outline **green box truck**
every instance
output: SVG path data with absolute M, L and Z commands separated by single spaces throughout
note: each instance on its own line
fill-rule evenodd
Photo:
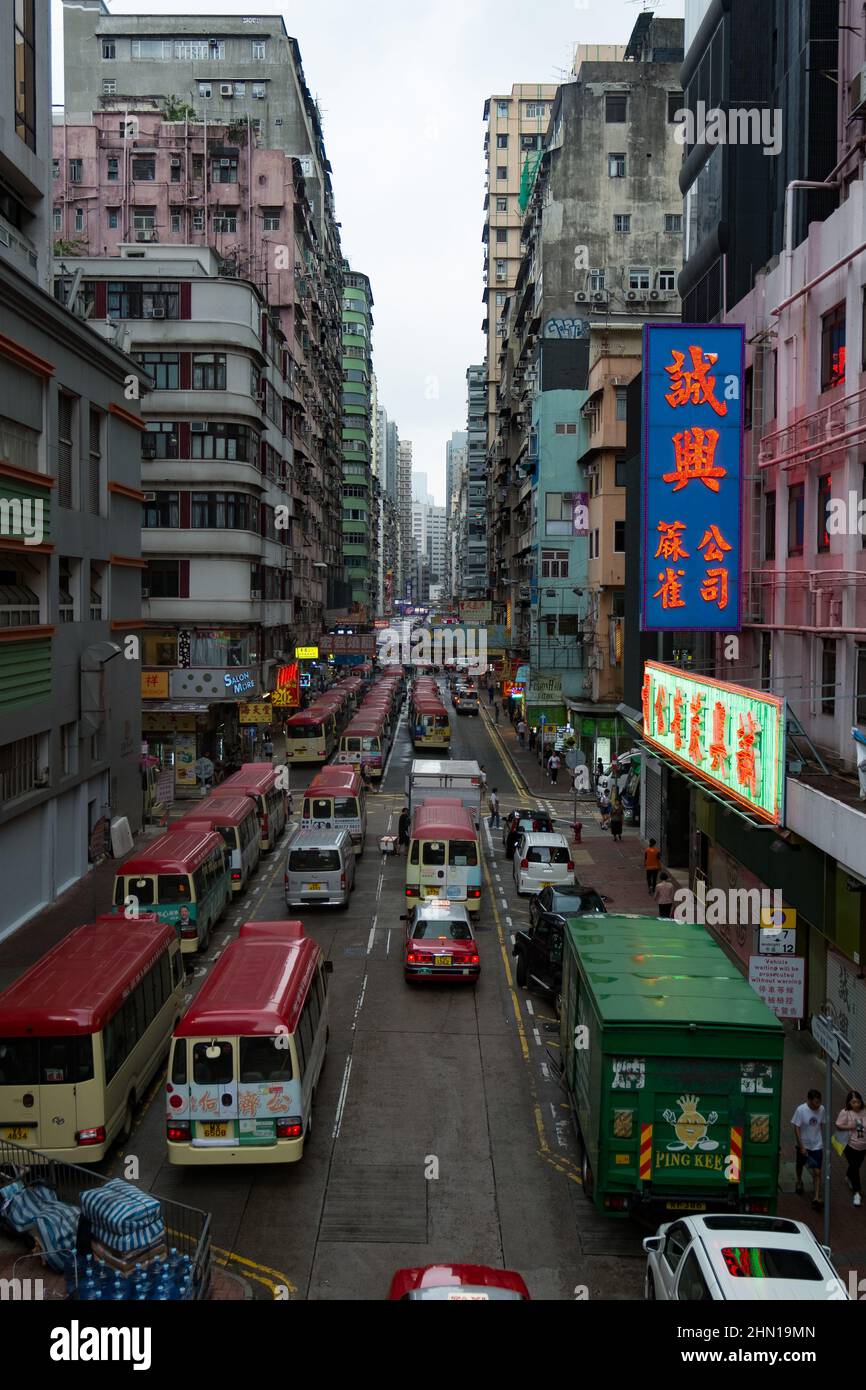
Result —
M 775 1213 L 778 1176 L 783 1038 L 783 1026 L 701 925 L 635 915 L 570 917 L 564 932 L 561 1028 L 562 1073 L 578 1129 L 584 1192 L 600 1211 L 624 1214 L 717 1210 Z

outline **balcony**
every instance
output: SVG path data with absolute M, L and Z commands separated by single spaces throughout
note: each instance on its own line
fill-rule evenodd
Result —
M 787 470 L 802 462 L 817 461 L 829 454 L 859 441 L 866 435 L 866 388 L 833 402 L 789 425 L 764 436 L 759 444 L 758 465 L 762 469 L 775 463 Z

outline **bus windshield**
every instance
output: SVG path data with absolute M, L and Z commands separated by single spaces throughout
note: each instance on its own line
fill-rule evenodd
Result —
M 357 818 L 359 814 L 357 802 L 353 796 L 348 798 L 336 798 L 334 802 L 334 811 L 335 817 L 344 819 Z
M 158 892 L 157 903 L 164 904 L 190 902 L 192 897 L 189 875 L 160 875 L 158 877 Z
M 440 866 L 445 864 L 445 842 L 428 842 L 423 843 L 422 861 L 425 865 L 432 866 Z
M 451 841 L 449 849 L 449 861 L 452 867 L 461 867 L 476 866 L 478 862 L 477 855 L 477 847 L 475 841 Z
M 45 1084 L 82 1083 L 93 1078 L 93 1050 L 91 1036 L 58 1037 L 40 1038 L 0 1038 L 0 1085 L 17 1085 L 34 1086 Z
M 241 1083 L 284 1082 L 292 1080 L 292 1066 L 290 1050 L 285 1046 L 285 1039 L 263 1036 L 261 1037 L 241 1037 L 239 1041 L 239 1079 Z
M 302 725 L 286 725 L 285 732 L 287 737 L 293 740 L 306 740 L 314 738 L 321 738 L 323 735 L 323 727 L 321 723 L 310 723 Z
M 314 849 L 296 849 L 290 853 L 289 868 L 291 872 L 307 872 L 332 871 L 340 869 L 340 858 L 338 850 L 322 850 Z

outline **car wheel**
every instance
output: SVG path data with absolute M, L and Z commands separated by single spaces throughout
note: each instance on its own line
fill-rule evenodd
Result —
M 656 1292 L 654 1279 L 652 1274 L 648 1270 L 646 1278 L 645 1298 L 652 1301 L 656 1300 Z
M 516 980 L 518 985 L 522 987 L 526 987 L 528 977 L 525 957 L 522 952 L 517 956 L 516 967 Z

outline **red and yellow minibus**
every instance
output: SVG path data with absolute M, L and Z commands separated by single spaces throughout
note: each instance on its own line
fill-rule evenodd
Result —
M 410 845 L 407 860 L 405 896 L 410 899 L 443 898 L 462 903 L 470 911 L 478 911 L 480 907 L 482 870 L 478 831 L 471 813 L 458 801 L 444 798 L 430 802 L 422 802 L 413 813 L 410 834 Z
M 315 942 L 305 936 L 301 921 L 244 923 L 237 939 L 225 949 L 174 1030 L 166 1087 L 168 1161 L 177 1165 L 262 1164 L 295 1162 L 301 1158 L 310 1132 L 312 1107 L 328 1041 L 327 973 L 332 968 Z
M 306 789 L 303 797 L 301 830 L 324 829 L 345 829 L 350 834 L 356 857 L 363 853 L 367 821 L 366 790 L 362 776 L 352 766 L 345 764 L 331 764 L 321 770 Z
M 314 703 L 306 709 L 291 716 L 286 722 L 284 729 L 286 740 L 286 759 L 289 764 L 306 764 L 326 761 L 334 751 L 338 736 L 334 711 Z
M 241 795 L 254 800 L 259 821 L 261 850 L 266 853 L 275 846 L 282 834 L 288 819 L 287 795 L 280 785 L 280 774 L 271 762 L 251 763 L 243 764 L 241 769 L 230 776 L 211 793 L 212 797 L 236 796 Z
M 260 827 L 256 804 L 250 796 L 225 794 L 208 796 L 168 828 L 170 832 L 210 829 L 221 835 L 230 853 L 230 885 L 233 894 L 242 892 L 259 864 L 261 849 Z
M 159 920 L 176 928 L 184 955 L 206 948 L 213 927 L 222 915 L 231 895 L 229 853 L 221 836 L 206 826 L 168 832 L 125 860 L 117 871 L 114 886 L 114 911 L 126 922 L 141 912 L 155 914 Z
M 371 778 L 381 778 L 387 753 L 386 719 L 383 714 L 366 714 L 362 709 L 352 720 L 342 734 L 336 758 L 337 763 L 356 765 L 367 765 Z
M 177 932 L 150 913 L 122 923 L 112 913 L 75 929 L 0 994 L 0 1138 L 73 1164 L 96 1163 L 103 1158 L 115 1139 L 131 1134 L 136 1103 L 142 1100 L 162 1063 L 183 1007 L 185 975 Z
M 433 748 L 447 750 L 450 746 L 451 730 L 449 717 L 441 698 L 437 696 L 417 696 L 414 700 L 412 714 L 412 734 L 413 746 L 417 749 Z

